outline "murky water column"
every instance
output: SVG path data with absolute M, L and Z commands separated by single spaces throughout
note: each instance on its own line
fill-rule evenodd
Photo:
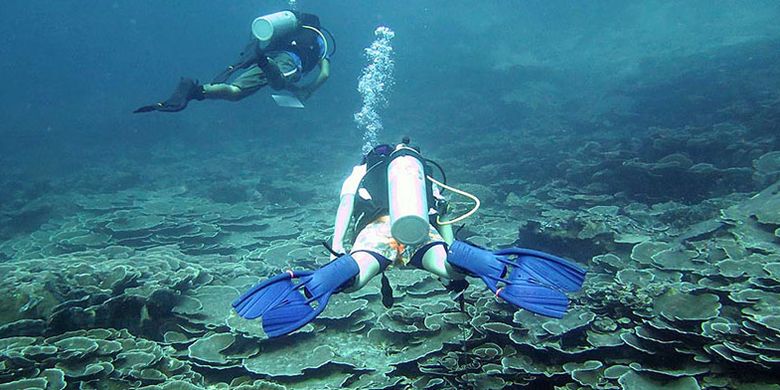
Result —
M 288 0 L 288 3 L 289 9 L 293 10 L 297 10 L 297 0 Z
M 363 104 L 361 110 L 354 115 L 354 119 L 360 129 L 364 130 L 362 151 L 365 155 L 378 143 L 378 136 L 383 127 L 378 111 L 388 103 L 387 95 L 394 82 L 393 76 L 394 64 L 392 57 L 393 51 L 391 43 L 395 33 L 389 28 L 381 25 L 374 32 L 376 39 L 365 51 L 368 62 L 364 68 L 358 84 L 358 90 L 362 97 Z

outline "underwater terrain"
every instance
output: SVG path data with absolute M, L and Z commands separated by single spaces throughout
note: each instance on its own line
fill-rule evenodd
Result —
M 317 14 L 338 40 L 331 78 L 299 111 L 275 106 L 265 90 L 240 102 L 195 102 L 184 112 L 132 115 L 133 108 L 167 94 L 182 74 L 207 80 L 232 60 L 245 42 L 249 23 L 255 16 L 288 7 L 288 2 L 86 2 L 8 1 L 0 4 L 0 86 L 0 382 L 0 389 L 513 389 L 780 389 L 780 80 L 780 4 L 772 1 L 736 2 L 674 1 L 622 2 L 300 1 L 294 6 Z M 489 249 L 518 246 L 556 253 L 589 269 L 586 281 L 563 320 L 543 318 L 500 301 L 475 278 L 466 292 L 463 311 L 438 279 L 426 272 L 394 267 L 387 273 L 396 295 L 393 308 L 383 307 L 378 278 L 357 292 L 336 294 L 320 317 L 293 335 L 268 340 L 259 322 L 240 319 L 229 305 L 242 291 L 286 269 L 315 269 L 329 260 L 322 242 L 330 239 L 341 185 L 361 156 L 362 131 L 352 120 L 362 101 L 356 85 L 378 24 L 394 28 L 395 81 L 382 115 L 381 142 L 397 142 L 405 135 L 446 170 L 448 183 L 480 197 L 483 207 L 464 223 L 460 236 Z M 472 207 L 466 199 L 451 197 L 457 215 Z

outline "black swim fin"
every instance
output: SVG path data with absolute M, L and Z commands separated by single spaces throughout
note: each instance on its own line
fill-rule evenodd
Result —
M 141 107 L 132 112 L 137 113 L 142 113 L 154 111 L 171 112 L 177 112 L 183 110 L 187 105 L 190 100 L 204 100 L 204 94 L 203 87 L 195 80 L 182 77 L 177 87 L 171 97 L 164 101 L 151 105 Z

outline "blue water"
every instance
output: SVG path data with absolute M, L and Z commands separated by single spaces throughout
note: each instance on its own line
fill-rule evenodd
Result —
M 675 59 L 731 51 L 734 45 L 773 39 L 780 34 L 775 20 L 779 5 L 772 1 L 713 4 L 709 2 L 647 2 L 632 4 L 616 1 L 579 4 L 564 2 L 479 3 L 432 1 L 386 2 L 340 1 L 334 4 L 301 1 L 302 9 L 317 14 L 337 38 L 338 48 L 331 79 L 307 110 L 300 112 L 279 110 L 261 93 L 239 104 L 216 102 L 195 105 L 183 115 L 127 116 L 135 107 L 167 96 L 181 75 L 206 81 L 233 60 L 248 36 L 248 26 L 255 15 L 286 7 L 286 2 L 173 2 L 121 1 L 90 3 L 77 1 L 4 1 L 0 7 L 0 68 L 0 115 L 3 119 L 4 145 L 26 156 L 47 145 L 56 150 L 58 142 L 85 144 L 155 142 L 170 137 L 185 143 L 181 128 L 195 122 L 207 129 L 188 129 L 187 134 L 219 133 L 221 137 L 243 137 L 245 132 L 271 134 L 275 130 L 264 128 L 262 118 L 273 116 L 287 119 L 294 128 L 311 128 L 313 122 L 335 137 L 354 137 L 348 122 L 360 99 L 353 91 L 363 62 L 362 49 L 369 44 L 374 26 L 385 24 L 396 30 L 397 86 L 386 120 L 397 129 L 414 126 L 422 117 L 441 128 L 472 125 L 448 118 L 453 105 L 437 103 L 454 101 L 467 106 L 483 99 L 500 109 L 501 95 L 528 80 L 555 84 L 556 89 L 546 99 L 554 115 L 576 115 L 575 110 L 598 110 L 593 101 L 611 98 L 611 87 L 648 76 L 657 84 L 665 78 L 658 68 L 644 66 L 655 61 L 674 63 Z M 490 114 L 521 124 L 530 120 L 513 108 Z M 674 68 L 669 76 L 693 75 Z
M 300 110 L 276 107 L 267 88 L 239 102 L 195 101 L 183 112 L 132 114 L 135 108 L 167 98 L 182 75 L 207 82 L 235 59 L 249 38 L 249 25 L 256 16 L 287 8 L 287 1 L 155 1 L 3 0 L 0 9 L 0 264 L 68 253 L 50 233 L 78 225 L 91 232 L 103 232 L 108 222 L 84 204 L 93 196 L 119 197 L 129 210 L 162 194 L 185 197 L 172 214 L 218 223 L 182 210 L 203 200 L 219 210 L 235 206 L 281 209 L 321 230 L 283 239 L 312 248 L 329 235 L 341 182 L 360 159 L 363 134 L 353 119 L 362 102 L 357 85 L 376 26 L 389 26 L 394 32 L 395 83 L 381 112 L 383 127 L 379 142 L 396 142 L 405 134 L 447 168 L 453 183 L 465 183 L 484 200 L 483 215 L 466 230 L 485 233 L 492 242 L 518 242 L 573 258 L 607 280 L 615 277 L 590 259 L 608 252 L 631 259 L 631 246 L 605 238 L 583 239 L 572 225 L 592 206 L 618 206 L 622 217 L 641 218 L 636 210 L 663 210 L 640 222 L 655 229 L 652 239 L 672 242 L 693 224 L 718 219 L 721 210 L 743 201 L 777 181 L 778 174 L 755 164 L 761 156 L 780 149 L 780 1 L 596 1 L 297 1 L 298 10 L 316 14 L 337 41 L 330 78 Z M 182 251 L 201 267 L 228 261 L 259 260 L 233 247 L 234 228 L 206 243 L 225 247 L 197 248 L 190 242 Z M 135 337 L 161 340 L 149 327 L 128 326 Z M 755 252 L 776 263 L 778 240 Z M 738 305 L 721 298 L 731 320 L 742 324 Z M 758 378 L 771 377 L 777 366 L 748 366 Z M 141 253 L 158 241 L 146 237 L 128 245 Z M 571 381 L 567 375 L 551 380 L 536 378 L 547 386 Z M 214 285 L 230 285 L 230 276 L 216 273 Z M 776 237 L 775 225 L 768 223 L 760 237 Z M 0 317 L 45 319 L 9 311 Z M 229 382 L 229 375 L 214 375 L 205 382 Z M 657 166 L 670 160 L 681 163 L 682 169 Z M 707 351 L 722 368 L 732 364 Z M 318 261 L 297 259 L 298 265 L 315 266 Z M 284 259 L 273 258 L 273 267 L 287 265 Z M 523 198 L 521 207 L 508 200 L 517 195 Z M 417 372 L 394 373 L 417 380 Z M 586 337 L 579 334 L 566 342 L 579 343 Z M 0 370 L 0 379 L 20 378 Z M 620 362 L 614 353 L 606 364 Z M 61 330 L 48 328 L 46 337 Z

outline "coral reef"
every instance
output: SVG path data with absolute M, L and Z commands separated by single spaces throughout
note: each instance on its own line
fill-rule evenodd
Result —
M 257 321 L 245 321 L 230 310 L 230 302 L 253 283 L 288 268 L 314 269 L 328 261 L 320 242 L 329 238 L 340 184 L 357 158 L 328 134 L 272 144 L 261 137 L 220 145 L 231 151 L 222 155 L 163 143 L 147 153 L 147 165 L 125 156 L 101 166 L 78 169 L 51 180 L 27 178 L 15 169 L 0 174 L 0 389 L 281 389 L 288 388 L 451 389 L 455 388 L 664 389 L 777 388 L 780 354 L 780 146 L 778 135 L 778 89 L 759 81 L 740 91 L 735 80 L 780 80 L 775 62 L 750 60 L 776 58 L 778 42 L 738 44 L 728 56 L 711 53 L 643 63 L 638 68 L 663 69 L 662 75 L 630 78 L 612 98 L 574 105 L 567 99 L 566 76 L 552 70 L 508 65 L 476 81 L 463 76 L 467 88 L 424 106 L 427 119 L 409 111 L 408 129 L 429 129 L 412 134 L 424 153 L 447 169 L 449 183 L 479 195 L 484 205 L 459 234 L 489 249 L 515 245 L 553 252 L 588 267 L 588 277 L 563 320 L 545 319 L 501 302 L 476 281 L 463 292 L 463 309 L 437 279 L 423 271 L 393 268 L 387 273 L 395 292 L 395 306 L 382 306 L 378 279 L 356 292 L 336 295 L 320 318 L 288 337 L 268 340 Z M 502 88 L 497 106 L 478 95 Z M 455 215 L 471 206 L 453 196 Z M 481 91 L 476 83 L 495 80 Z M 687 82 L 693 89 L 669 87 Z

